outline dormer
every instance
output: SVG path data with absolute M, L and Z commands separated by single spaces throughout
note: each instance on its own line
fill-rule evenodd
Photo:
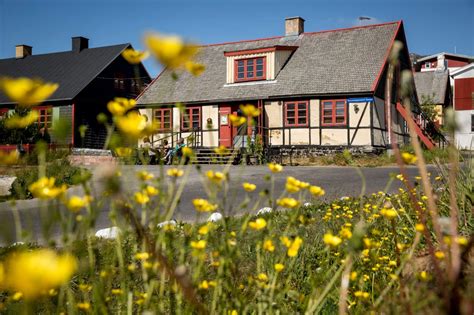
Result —
M 265 81 L 271 81 L 275 80 L 279 72 L 290 56 L 297 48 L 297 46 L 291 46 L 278 45 L 274 46 L 253 49 L 234 51 L 228 51 L 223 53 L 226 58 L 226 67 L 227 71 L 226 80 L 226 84 L 232 84 L 248 82 Z

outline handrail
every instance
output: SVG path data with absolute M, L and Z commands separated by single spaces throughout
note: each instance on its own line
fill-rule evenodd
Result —
M 173 145 L 174 144 L 173 137 L 182 133 L 181 131 L 177 132 L 178 131 L 171 131 L 169 132 L 163 132 L 166 133 L 170 133 L 170 134 L 164 137 L 162 137 L 156 140 L 153 140 L 151 143 L 152 147 L 155 143 L 162 141 L 166 139 L 171 138 L 171 145 Z M 193 129 L 189 135 L 183 138 L 187 144 L 190 141 L 186 141 L 190 138 L 188 137 L 195 136 L 191 139 L 193 139 L 193 147 L 194 147 L 198 144 L 196 135 L 198 134 L 199 129 Z

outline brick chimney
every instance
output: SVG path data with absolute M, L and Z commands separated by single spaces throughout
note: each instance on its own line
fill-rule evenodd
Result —
M 304 24 L 305 20 L 303 18 L 296 16 L 298 17 L 290 17 L 285 19 L 285 36 L 297 36 L 303 33 L 304 31 Z
M 89 39 L 81 36 L 76 36 L 78 37 L 72 37 L 72 51 L 77 52 L 79 52 L 85 49 L 89 48 L 88 41 L 89 43 Z
M 32 54 L 32 47 L 27 45 L 17 45 L 16 48 L 16 59 L 22 59 L 28 56 L 31 56 Z

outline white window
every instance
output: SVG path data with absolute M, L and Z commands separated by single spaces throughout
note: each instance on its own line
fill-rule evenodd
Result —
M 431 68 L 431 62 L 425 62 L 425 68 Z

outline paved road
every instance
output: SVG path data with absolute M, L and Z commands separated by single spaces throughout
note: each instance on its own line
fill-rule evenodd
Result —
M 329 200 L 346 196 L 360 196 L 363 183 L 361 176 L 355 168 L 345 167 L 298 167 L 285 167 L 283 172 L 275 175 L 275 196 L 278 196 L 284 190 L 284 186 L 287 176 L 293 176 L 298 179 L 323 187 L 326 191 L 325 199 Z M 238 206 L 246 196 L 241 186 L 242 182 L 246 181 L 257 184 L 258 190 L 270 189 L 270 183 L 264 179 L 269 173 L 267 166 L 231 166 L 229 170 L 230 178 L 229 191 L 226 202 L 229 207 L 225 210 L 226 214 L 232 215 L 256 211 L 252 209 L 243 209 Z M 190 166 L 190 173 L 179 204 L 175 213 L 175 219 L 191 221 L 196 219 L 196 212 L 192 205 L 192 199 L 206 196 L 203 186 L 202 176 L 195 166 Z M 48 213 L 48 206 L 35 199 L 29 200 L 17 201 L 16 206 L 23 228 L 33 235 L 32 240 L 39 239 L 41 226 L 42 214 Z M 390 180 L 390 174 L 399 172 L 397 167 L 382 167 L 378 168 L 361 168 L 360 171 L 366 180 L 366 194 L 384 190 Z M 0 244 L 15 242 L 15 228 L 14 219 L 11 203 L 0 203 Z M 124 166 L 122 170 L 123 189 L 127 191 L 134 191 L 138 189 L 138 181 L 134 173 L 140 170 L 146 170 L 158 176 L 163 169 L 159 166 Z M 100 210 L 100 214 L 96 223 L 97 229 L 111 226 L 108 216 L 109 205 L 107 201 Z M 94 194 L 100 197 L 102 193 L 100 177 L 103 171 L 99 168 L 94 169 L 93 185 L 95 189 Z M 395 192 L 400 186 L 400 182 L 396 180 L 389 185 L 388 192 Z M 68 194 L 82 194 L 82 187 L 73 187 L 68 190 Z M 201 166 L 202 173 L 210 169 L 221 170 L 223 166 Z M 409 176 L 415 176 L 419 173 L 416 168 L 408 168 Z M 258 194 L 253 192 L 254 199 L 248 204 L 255 204 Z M 165 172 L 168 167 L 162 167 Z M 259 208 L 267 205 L 261 204 Z

